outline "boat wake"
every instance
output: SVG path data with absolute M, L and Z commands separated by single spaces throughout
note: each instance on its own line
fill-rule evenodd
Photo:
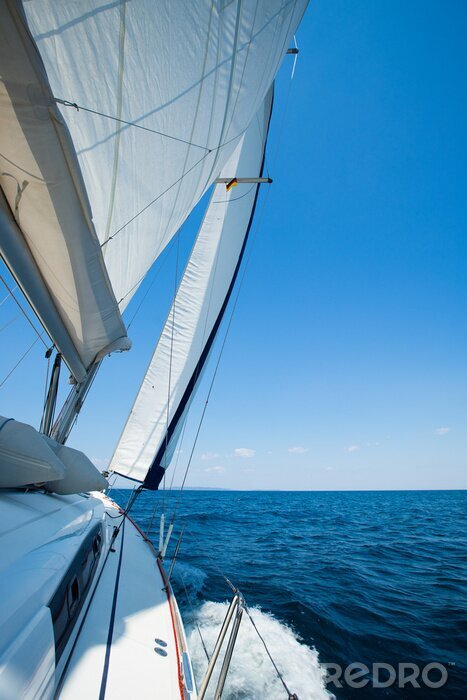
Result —
M 255 608 L 250 608 L 250 612 L 291 692 L 296 693 L 300 700 L 329 700 L 330 696 L 325 689 L 324 679 L 326 670 L 318 662 L 318 652 L 301 642 L 291 628 L 277 620 L 274 616 Z M 285 691 L 248 617 L 244 614 L 236 644 L 223 696 L 227 700 L 265 699 L 272 700 L 284 700 Z M 194 620 L 187 625 L 187 639 L 198 687 L 204 675 L 207 667 L 207 659 L 199 636 L 200 631 L 208 652 L 212 652 L 228 607 L 227 603 L 206 602 L 194 611 Z M 210 684 L 210 690 L 207 697 L 213 697 L 222 663 L 220 658 Z

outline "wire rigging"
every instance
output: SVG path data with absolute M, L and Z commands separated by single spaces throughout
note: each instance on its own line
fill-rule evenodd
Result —
M 118 229 L 105 241 L 101 245 L 101 249 L 112 240 L 123 230 L 169 191 L 180 182 L 204 160 L 210 152 L 209 151 L 198 160 L 175 181 L 140 210 Z
M 8 292 L 6 296 L 0 301 L 0 306 L 2 306 L 10 297 L 12 292 Z M 18 285 L 15 284 L 12 289 L 13 293 L 18 287 Z
M 21 305 L 19 301 L 16 297 L 12 288 L 8 284 L 2 275 L 0 273 L 0 279 L 14 301 L 19 308 L 21 312 L 24 316 L 29 324 L 32 328 L 37 336 L 37 339 L 41 341 L 47 349 L 48 346 L 43 338 L 44 332 L 40 333 L 39 332 Z
M 89 108 L 71 101 L 58 98 L 54 98 L 57 103 L 67 107 L 72 107 L 78 111 L 82 111 L 99 116 L 124 125 L 146 131 L 165 138 L 172 140 L 210 152 L 212 149 L 206 146 L 195 143 L 176 136 L 172 135 L 144 126 L 133 121 L 133 122 Z
M 199 626 L 196 619 L 196 615 L 193 607 L 192 602 L 187 589 L 184 578 L 182 574 L 179 569 L 178 575 L 180 576 L 188 604 L 189 604 L 192 615 L 192 622 L 196 628 L 198 632 L 204 652 L 208 662 L 210 661 L 210 657 L 204 640 Z
M 9 378 L 19 366 L 33 348 L 37 344 L 39 340 L 43 340 L 41 336 L 38 336 L 23 354 L 14 366 L 7 374 L 1 382 L 0 385 L 0 389 L 4 385 Z
M 262 643 L 269 658 L 275 670 L 277 675 L 283 686 L 288 696 L 288 700 L 298 700 L 297 695 L 292 693 L 289 689 L 284 679 L 282 674 L 273 658 L 263 637 L 259 631 L 255 623 L 247 605 L 245 603 L 244 609 L 248 616 L 254 629 Z
M 175 244 L 175 240 L 172 240 L 171 244 L 165 249 L 166 254 L 160 265 L 156 270 L 148 286 L 148 287 L 129 321 L 127 325 L 127 332 L 132 324 L 135 318 L 139 312 L 151 289 L 158 278 L 161 272 L 169 257 L 169 255 L 173 248 Z

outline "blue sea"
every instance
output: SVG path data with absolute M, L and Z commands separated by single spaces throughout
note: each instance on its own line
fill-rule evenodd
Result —
M 199 681 L 207 665 L 201 638 L 210 654 L 230 596 L 224 574 L 242 591 L 253 618 L 289 688 L 300 700 L 326 698 L 467 698 L 466 653 L 466 598 L 467 560 L 464 546 L 467 515 L 467 492 L 252 492 L 192 490 L 174 492 L 141 493 L 131 514 L 146 532 L 156 505 L 151 538 L 157 543 L 160 512 L 164 509 L 167 523 L 179 501 L 173 536 L 166 561 L 167 569 L 181 528 L 185 528 L 172 580 L 185 623 L 195 671 Z M 244 614 L 225 692 L 225 700 L 288 698 L 248 617 Z M 110 496 L 125 506 L 129 492 L 114 490 Z

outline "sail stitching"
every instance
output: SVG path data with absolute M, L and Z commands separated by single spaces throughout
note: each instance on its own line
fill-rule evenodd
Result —
M 204 85 L 203 77 L 205 73 L 208 57 L 208 53 L 211 37 L 211 30 L 213 11 L 213 7 L 212 5 L 209 17 L 209 23 L 205 45 L 203 65 L 201 71 L 201 78 L 199 82 L 200 86 L 195 110 L 190 134 L 190 139 L 192 138 L 196 127 L 201 101 L 201 97 Z M 165 233 L 170 230 L 175 208 L 175 203 L 177 200 L 180 192 L 182 179 L 180 180 L 178 189 L 174 197 L 174 202 L 170 216 L 165 225 Z M 182 171 L 185 171 L 190 154 L 190 147 L 186 151 Z M 194 195 L 192 195 L 190 210 L 191 211 L 195 205 L 194 199 Z M 210 127 L 211 129 L 212 118 L 212 114 L 211 117 Z M 216 81 L 217 79 L 217 71 L 216 73 Z M 210 128 L 208 134 L 210 133 Z
M 125 31 L 126 5 L 126 0 L 121 0 L 120 15 L 119 47 L 118 64 L 118 79 L 117 102 L 117 110 L 118 118 L 121 118 L 122 113 L 124 70 Z M 107 221 L 104 239 L 107 240 L 110 232 L 110 228 L 114 209 L 120 149 L 121 137 L 121 128 L 118 128 L 115 136 L 111 188 L 108 209 Z

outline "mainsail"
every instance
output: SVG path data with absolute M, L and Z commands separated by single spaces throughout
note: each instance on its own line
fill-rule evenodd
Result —
M 150 268 L 208 188 L 222 173 L 233 174 L 226 164 L 239 149 L 268 92 L 305 9 L 308 0 L 157 0 L 75 0 L 71 2 L 6 0 L 0 4 L 0 216 L 2 256 L 79 384 L 58 429 L 64 440 L 103 355 L 130 347 L 121 315 Z
M 107 0 L 80 0 L 71 3 L 52 0 L 36 0 L 24 3 L 28 24 L 43 60 L 51 86 L 71 134 L 91 204 L 93 219 L 112 286 L 121 311 L 125 309 L 151 265 L 219 174 L 264 100 L 307 4 L 305 0 L 291 1 L 277 0 L 198 0 L 189 3 L 178 0 L 146 0 L 111 2 Z
M 188 407 L 200 378 L 231 293 L 243 255 L 257 198 L 259 184 L 242 184 L 227 191 L 225 184 L 218 184 L 215 188 L 170 311 L 131 412 L 109 467 L 119 474 L 141 481 L 149 488 L 157 488 L 170 461 Z M 272 89 L 220 175 L 225 178 L 257 177 L 261 174 L 272 101 Z

